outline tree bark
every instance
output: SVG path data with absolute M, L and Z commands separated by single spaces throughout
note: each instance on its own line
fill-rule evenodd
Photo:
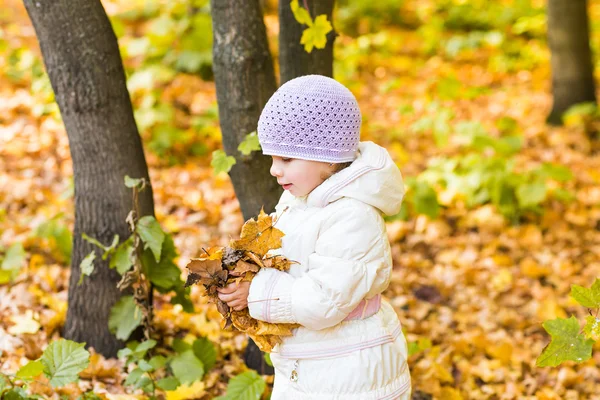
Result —
M 554 104 L 548 119 L 550 123 L 560 124 L 562 114 L 570 107 L 575 104 L 585 102 L 596 102 L 594 77 L 591 52 L 589 42 L 589 32 L 587 12 L 587 0 L 548 0 L 548 39 L 551 52 L 551 58 L 553 93 Z
M 313 48 L 312 53 L 307 53 L 300 42 L 303 31 L 308 27 L 295 20 L 290 5 L 290 0 L 279 0 L 279 19 L 280 23 L 279 46 L 280 84 L 297 77 L 310 74 L 316 74 L 333 77 L 333 53 L 334 41 L 337 34 L 334 29 L 327 34 L 327 43 L 324 49 Z M 333 27 L 333 12 L 335 0 L 307 0 L 308 10 L 313 20 L 319 15 L 325 14 Z
M 258 214 L 262 206 L 267 213 L 273 209 L 283 191 L 269 172 L 271 160 L 258 152 L 254 152 L 245 157 L 236 149 L 247 134 L 256 130 L 261 110 L 276 89 L 276 84 L 271 56 L 269 51 L 265 27 L 258 0 L 211 0 L 214 42 L 213 49 L 213 61 L 223 145 L 226 153 L 236 158 L 236 163 L 231 170 L 230 174 L 243 215 L 247 219 Z
M 230 175 L 243 215 L 246 220 L 256 215 L 264 207 L 265 212 L 271 212 L 283 191 L 269 172 L 271 160 L 258 152 L 253 152 L 248 156 L 243 156 L 236 148 L 248 133 L 256 130 L 261 110 L 277 88 L 271 55 L 269 51 L 265 25 L 258 0 L 211 0 L 211 10 L 213 21 L 213 61 L 223 145 L 226 153 L 236 158 L 236 163 L 230 171 Z M 266 364 L 260 350 L 250 340 L 245 357 L 246 364 L 262 374 L 273 373 L 273 369 Z
M 116 285 L 120 278 L 117 272 L 108 268 L 108 263 L 96 256 L 94 272 L 79 285 L 81 260 L 95 248 L 82 239 L 82 232 L 96 238 L 102 243 L 109 244 L 117 233 L 122 240 L 130 235 L 125 219 L 132 207 L 132 191 L 124 186 L 124 175 L 148 179 L 148 171 L 126 84 L 124 71 L 116 38 L 108 18 L 99 0 L 23 0 L 36 32 L 46 67 L 67 132 L 73 164 L 75 195 L 75 222 L 67 318 L 62 336 L 83 343 L 110 358 L 124 345 L 108 331 L 109 310 L 121 295 Z M 154 214 L 154 208 L 151 187 L 147 187 L 140 195 L 140 209 L 142 215 Z

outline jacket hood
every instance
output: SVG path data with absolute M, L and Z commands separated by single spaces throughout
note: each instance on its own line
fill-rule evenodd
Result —
M 312 191 L 306 199 L 307 206 L 324 207 L 328 204 L 344 197 L 353 198 L 376 208 L 386 215 L 396 215 L 400 210 L 405 191 L 401 173 L 386 149 L 372 142 L 359 142 L 357 157 L 350 166 L 332 176 Z

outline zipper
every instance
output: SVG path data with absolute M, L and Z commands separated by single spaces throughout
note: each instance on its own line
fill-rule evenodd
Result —
M 294 362 L 293 369 L 291 372 L 290 377 L 291 378 L 289 378 L 291 382 L 296 383 L 298 380 L 298 374 L 297 370 L 299 362 L 299 360 L 295 360 Z

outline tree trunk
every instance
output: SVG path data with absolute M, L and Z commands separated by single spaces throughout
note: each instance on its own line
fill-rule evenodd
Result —
M 295 20 L 290 5 L 290 0 L 279 0 L 279 19 L 280 23 L 279 44 L 280 84 L 299 76 L 310 74 L 316 74 L 333 77 L 333 46 L 336 35 L 335 29 L 327 34 L 327 43 L 324 49 L 313 48 L 312 53 L 307 53 L 300 41 L 303 31 L 308 27 Z M 335 0 L 307 0 L 310 16 L 314 19 L 319 15 L 325 14 L 333 26 L 333 12 Z
M 211 0 L 214 39 L 213 52 L 213 61 L 220 121 L 224 148 L 227 154 L 235 157 L 237 162 L 231 170 L 230 175 L 245 219 L 258 214 L 262 206 L 267 213 L 273 209 L 283 191 L 269 172 L 271 160 L 258 152 L 254 152 L 245 157 L 236 149 L 247 134 L 256 130 L 260 112 L 276 88 L 272 59 L 269 51 L 265 27 L 258 0 Z
M 271 160 L 256 151 L 244 157 L 236 148 L 248 133 L 256 130 L 260 113 L 267 101 L 276 89 L 276 83 L 271 55 L 269 51 L 265 27 L 258 0 L 211 0 L 214 42 L 213 49 L 213 61 L 223 145 L 226 153 L 236 158 L 236 163 L 231 170 L 230 174 L 244 218 L 248 219 L 258 214 L 263 206 L 266 213 L 273 210 L 283 190 L 269 172 Z M 261 353 L 251 341 L 247 347 L 246 360 L 247 365 L 263 374 L 272 372 L 272 368 L 267 366 Z
M 125 219 L 132 206 L 132 191 L 124 186 L 124 175 L 136 178 L 148 178 L 148 171 L 126 84 L 124 71 L 116 38 L 108 18 L 99 0 L 23 0 L 34 27 L 41 47 L 45 64 L 67 132 L 73 164 L 75 195 L 75 224 L 67 318 L 63 336 L 79 342 L 85 342 L 98 352 L 108 357 L 114 356 L 123 343 L 108 331 L 109 310 L 121 295 L 116 285 L 120 278 L 117 272 L 108 268 L 108 263 L 96 255 L 94 273 L 79 285 L 81 260 L 95 248 L 82 239 L 83 232 L 108 245 L 116 233 L 122 240 L 130 235 Z M 140 195 L 140 214 L 153 214 L 152 188 L 147 188 Z
M 547 122 L 560 124 L 562 114 L 570 107 L 575 104 L 585 102 L 596 102 L 592 60 L 589 42 L 589 33 L 587 11 L 587 0 L 548 0 L 548 39 L 551 52 L 551 61 L 554 105 Z

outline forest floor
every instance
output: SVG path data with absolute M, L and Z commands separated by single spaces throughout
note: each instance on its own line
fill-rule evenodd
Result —
M 454 112 L 456 121 L 478 120 L 493 132 L 496 120 L 507 116 L 515 120 L 524 145 L 516 157 L 517 168 L 523 169 L 549 161 L 570 167 L 574 178 L 565 184 L 574 197 L 573 202 L 546 201 L 543 216 L 530 215 L 513 225 L 490 204 L 471 209 L 456 198 L 444 205 L 444 192 L 437 193 L 444 206 L 438 219 L 419 216 L 387 222 L 394 260 L 392 283 L 384 294 L 398 313 L 409 342 L 421 343 L 421 348 L 409 358 L 415 398 L 462 399 L 600 399 L 600 353 L 597 345 L 592 359 L 580 364 L 568 363 L 555 368 L 540 368 L 534 363 L 550 340 L 541 325 L 546 320 L 574 315 L 582 320 L 588 312 L 569 297 L 571 284 L 589 287 L 600 273 L 600 156 L 598 144 L 588 140 L 584 123 L 555 128 L 544 123 L 552 103 L 547 49 L 539 49 L 544 60 L 529 71 L 495 72 L 487 68 L 487 50 L 474 51 L 459 59 L 416 56 L 419 39 L 414 32 L 388 27 L 383 38 L 372 35 L 366 52 L 358 55 L 352 78 L 340 77 L 356 94 L 364 116 L 363 138 L 386 146 L 407 178 L 419 174 L 433 157 L 455 154 L 456 147 L 437 148 L 431 135 L 413 133 L 408 127 L 428 114 L 427 106 L 436 95 L 440 81 L 451 77 L 459 82 L 459 93 L 475 88 L 487 89 L 473 98 L 442 99 L 438 103 Z M 29 359 L 37 359 L 49 341 L 58 338 L 66 316 L 69 267 L 61 251 L 62 230 L 73 227 L 72 167 L 67 137 L 60 119 L 53 114 L 40 115 L 39 109 L 45 101 L 32 94 L 28 85 L 3 78 L 0 82 L 0 251 L 19 241 L 24 245 L 28 262 L 14 283 L 0 287 L 0 371 L 12 374 Z M 243 220 L 228 176 L 213 174 L 208 157 L 190 157 L 181 163 L 170 166 L 150 151 L 146 151 L 153 188 L 157 219 L 165 230 L 173 233 L 181 268 L 205 246 L 226 245 L 231 237 L 238 236 Z M 224 392 L 227 379 L 244 369 L 241 356 L 246 343 L 245 335 L 221 331 L 221 316 L 195 289 L 191 292 L 197 312 L 188 315 L 161 295 L 157 298 L 156 326 L 164 337 L 206 336 L 218 346 L 219 362 L 204 380 L 183 392 L 171 393 L 166 398 L 211 398 Z M 94 355 L 80 382 L 58 392 L 70 396 L 92 387 L 112 399 L 143 398 L 123 386 L 122 362 Z M 165 87 L 165 96 L 174 96 L 200 113 L 216 104 L 214 83 L 183 73 Z M 34 32 L 19 2 L 2 0 L 13 9 L 10 24 L 3 20 L 4 38 L 12 46 L 36 49 Z M 49 238 L 33 234 L 44 223 L 57 233 Z M 345 46 L 356 46 L 356 38 L 339 37 L 340 54 Z M 38 393 L 52 395 L 44 382 L 33 386 Z M 271 18 L 266 19 L 271 36 L 277 30 L 276 22 Z M 6 59 L 0 57 L 0 68 L 8 68 Z

